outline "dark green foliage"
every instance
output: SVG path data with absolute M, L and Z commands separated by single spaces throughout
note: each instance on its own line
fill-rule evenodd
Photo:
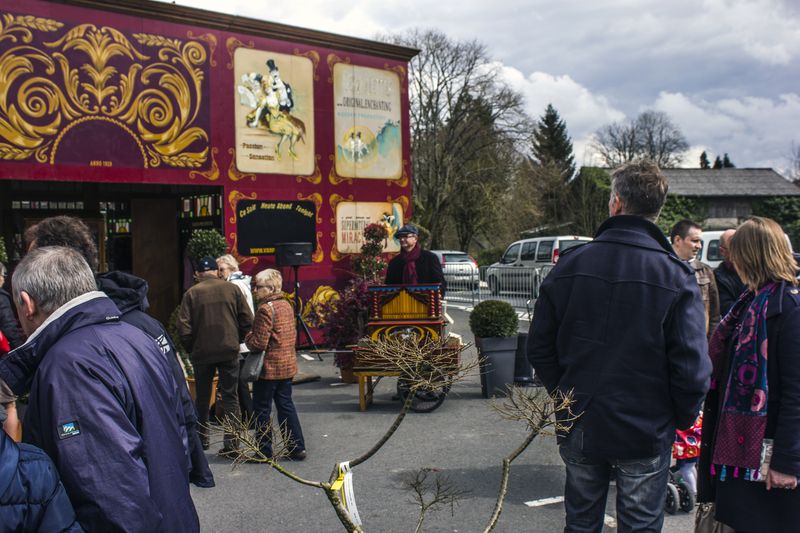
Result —
M 675 223 L 683 219 L 688 219 L 702 225 L 707 217 L 708 210 L 707 201 L 702 199 L 685 197 L 669 194 L 657 222 L 660 228 L 667 234 Z
M 713 169 L 719 169 L 723 168 L 723 164 L 722 160 L 718 155 L 715 159 L 713 166 Z
M 706 151 L 703 151 L 700 157 L 700 168 L 703 169 L 709 169 L 711 165 L 710 164 Z
M 567 182 L 575 173 L 575 168 L 572 143 L 567 131 L 566 125 L 552 104 L 548 104 L 544 114 L 539 120 L 533 134 L 533 143 L 532 153 L 535 160 L 540 166 L 553 166 L 558 169 L 563 180 Z
M 800 250 L 800 197 L 773 197 L 754 202 L 752 214 L 756 216 L 771 218 L 781 225 L 784 231 L 790 238 L 794 250 Z
M 477 337 L 485 338 L 494 337 L 515 337 L 518 333 L 518 316 L 512 305 L 506 302 L 497 300 L 485 300 L 476 305 L 470 315 L 469 322 L 472 333 Z
M 353 267 L 356 274 L 363 279 L 370 283 L 378 283 L 386 266 L 386 262 L 382 259 L 381 255 L 383 251 L 384 242 L 388 235 L 386 228 L 382 225 L 377 223 L 373 223 L 366 226 L 363 232 L 365 241 L 361 248 L 361 252 L 353 261 Z
M 722 163 L 722 167 L 725 168 L 735 168 L 735 166 L 731 160 L 730 160 L 728 155 L 726 152 L 723 157 Z
M 223 254 L 227 251 L 228 245 L 224 237 L 219 231 L 212 229 L 206 230 L 194 230 L 187 244 L 187 250 L 189 257 L 195 265 L 202 258 L 207 256 L 215 259 Z
M 568 185 L 568 200 L 567 209 L 571 222 L 570 231 L 575 234 L 589 236 L 593 236 L 600 225 L 608 216 L 608 202 L 610 194 L 610 174 L 604 169 L 593 167 L 582 167 L 579 173 Z
M 475 259 L 479 266 L 488 266 L 494 263 L 499 261 L 502 255 L 505 250 L 505 247 L 495 247 L 482 250 L 474 255 Z
M 4 263 L 4 264 L 8 262 L 8 260 L 5 243 L 5 239 L 0 234 L 0 262 Z

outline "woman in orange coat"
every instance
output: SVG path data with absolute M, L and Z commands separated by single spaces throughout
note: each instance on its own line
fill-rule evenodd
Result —
M 303 460 L 306 456 L 305 444 L 297 412 L 292 399 L 292 378 L 297 372 L 295 347 L 296 335 L 296 324 L 292 306 L 282 293 L 282 276 L 277 270 L 267 269 L 256 274 L 254 281 L 254 295 L 258 305 L 253 324 L 253 330 L 246 335 L 245 343 L 251 352 L 265 351 L 264 366 L 260 378 L 253 383 L 253 404 L 256 421 L 256 430 L 261 436 L 261 453 L 268 458 L 273 458 L 270 418 L 273 400 L 276 406 L 278 423 L 285 438 L 290 459 Z

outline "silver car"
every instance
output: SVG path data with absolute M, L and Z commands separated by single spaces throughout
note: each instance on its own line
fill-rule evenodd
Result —
M 476 261 L 468 254 L 462 251 L 446 250 L 431 250 L 440 260 L 448 292 L 467 291 L 473 291 L 478 290 L 480 281 L 479 276 L 479 269 Z

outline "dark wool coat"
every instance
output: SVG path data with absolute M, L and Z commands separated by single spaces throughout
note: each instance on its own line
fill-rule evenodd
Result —
M 119 321 L 119 309 L 103 293 L 95 291 L 76 298 L 56 310 L 31 336 L 26 343 L 0 360 L 0 376 L 17 395 L 29 392 L 29 404 L 25 414 L 23 440 L 44 450 L 55 463 L 82 528 L 95 531 L 190 532 L 199 531 L 199 520 L 189 492 L 189 460 L 185 444 L 186 434 L 183 428 L 183 414 L 171 370 L 156 341 L 137 328 Z
M 76 521 L 75 513 L 52 462 L 42 450 L 26 444 L 16 444 L 0 428 L 0 531 L 51 532 L 78 532 L 83 531 Z
M 774 438 L 774 445 L 771 467 L 776 471 L 800 477 L 800 290 L 783 282 L 777 297 L 770 298 L 767 309 L 768 385 L 766 438 Z M 723 482 L 711 478 L 710 468 L 720 403 L 720 390 L 710 391 L 704 407 L 704 423 L 700 459 L 698 466 L 698 501 L 716 501 L 716 517 L 738 531 L 780 533 L 795 533 L 800 525 L 800 490 L 774 489 L 766 492 L 765 483 L 745 481 L 729 474 Z M 732 355 L 730 341 L 728 353 Z
M 536 302 L 528 340 L 528 359 L 548 390 L 574 391 L 576 412 L 583 413 L 577 424 L 583 430 L 582 453 L 588 456 L 627 459 L 652 457 L 668 450 L 673 443 L 675 428 L 688 428 L 695 421 L 709 384 L 711 365 L 708 357 L 703 305 L 693 269 L 672 254 L 672 248 L 657 226 L 640 217 L 621 215 L 605 220 L 592 242 L 565 251 L 542 284 L 540 296 Z
M 20 329 L 13 309 L 13 305 L 10 294 L 0 287 L 0 330 L 8 340 L 11 348 L 13 349 L 21 345 L 24 341 L 24 336 Z
M 444 279 L 442 267 L 440 260 L 432 252 L 425 250 L 421 250 L 420 256 L 416 261 L 416 267 L 418 282 L 420 284 L 441 284 L 441 294 L 444 295 L 446 291 L 446 283 Z M 387 270 L 385 281 L 386 284 L 403 284 L 403 278 L 404 262 L 401 256 L 397 255 L 389 263 Z
M 724 317 L 746 288 L 735 270 L 727 262 L 723 261 L 714 271 L 716 281 L 719 294 L 720 317 Z
M 123 272 L 110 272 L 96 276 L 98 288 L 114 301 L 121 313 L 121 320 L 140 329 L 157 341 L 171 368 L 176 387 L 175 394 L 180 400 L 183 411 L 183 418 L 188 440 L 188 449 L 191 460 L 190 481 L 197 486 L 208 488 L 216 485 L 197 431 L 197 414 L 186 384 L 185 377 L 173 341 L 161 323 L 146 313 L 149 306 L 147 299 L 148 285 L 145 280 Z

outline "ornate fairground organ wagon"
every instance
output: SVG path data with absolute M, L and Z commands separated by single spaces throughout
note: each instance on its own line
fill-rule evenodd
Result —
M 420 284 L 416 285 L 390 285 L 369 287 L 369 316 L 366 335 L 372 342 L 390 337 L 423 345 L 439 345 L 434 356 L 440 359 L 442 354 L 446 354 L 447 368 L 457 370 L 460 351 L 458 339 L 455 343 L 443 343 L 445 320 L 439 284 Z M 401 362 L 392 359 L 379 357 L 368 348 L 362 346 L 355 349 L 356 355 L 354 373 L 358 379 L 360 408 L 363 412 L 372 400 L 374 388 L 383 376 L 398 376 L 397 393 L 403 403 L 411 390 Z M 416 391 L 410 409 L 420 412 L 429 412 L 441 405 L 450 389 L 450 377 L 443 374 L 435 385 Z M 378 378 L 373 382 L 372 377 Z

